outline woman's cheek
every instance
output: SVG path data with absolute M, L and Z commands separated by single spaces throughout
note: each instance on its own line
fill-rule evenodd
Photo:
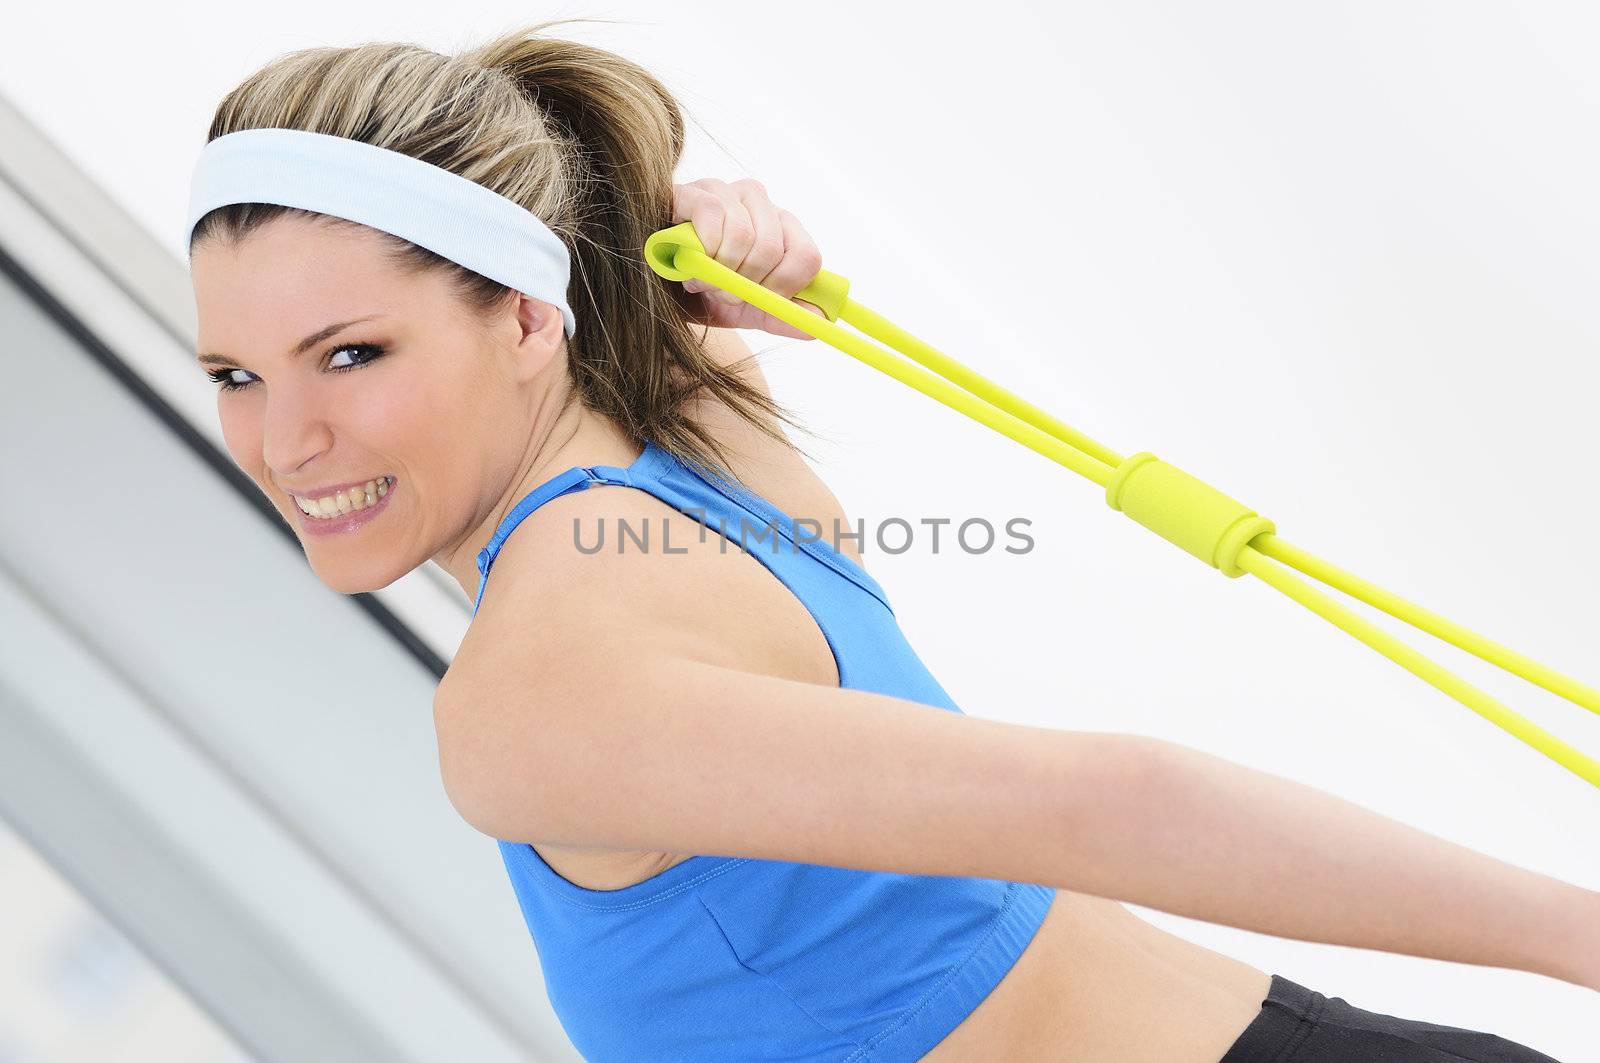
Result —
M 376 449 L 386 452 L 406 449 L 408 444 L 425 443 L 431 423 L 435 421 L 443 398 L 437 381 L 394 373 L 373 382 L 354 396 L 352 413 L 359 418 L 364 436 Z
M 230 394 L 219 389 L 217 397 L 218 420 L 226 448 L 235 464 L 259 483 L 266 483 L 266 474 L 262 459 L 262 435 L 257 404 L 239 401 L 240 396 Z

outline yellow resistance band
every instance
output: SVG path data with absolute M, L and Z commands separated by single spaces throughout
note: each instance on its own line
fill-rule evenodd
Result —
M 1600 714 L 1600 692 L 1328 563 L 1278 537 L 1273 522 L 1193 476 L 1145 451 L 1125 458 L 928 345 L 851 298 L 847 278 L 824 270 L 795 297 L 819 307 L 826 320 L 708 257 L 690 221 L 653 233 L 643 251 L 651 269 L 671 281 L 700 280 L 729 292 L 806 333 L 820 339 L 1104 487 L 1108 504 L 1231 578 L 1249 572 L 1599 788 L 1600 764 L 1277 565 L 1289 566 L 1588 709 Z M 928 372 L 832 323 L 844 321 L 934 372 Z

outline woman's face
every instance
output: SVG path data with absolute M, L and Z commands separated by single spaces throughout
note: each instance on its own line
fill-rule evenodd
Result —
M 386 263 L 373 231 L 286 216 L 253 233 L 236 249 L 202 243 L 191 256 L 202 368 L 219 380 L 218 413 L 227 449 L 296 530 L 317 577 L 345 594 L 385 587 L 432 557 L 455 553 L 470 543 L 501 489 L 516 477 L 539 374 L 562 338 L 559 313 L 528 321 L 514 303 L 492 325 L 468 316 L 439 273 L 407 274 Z M 308 516 L 300 500 L 324 515 Z

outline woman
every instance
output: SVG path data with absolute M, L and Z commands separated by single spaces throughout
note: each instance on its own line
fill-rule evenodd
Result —
M 853 527 L 777 424 L 790 423 L 732 326 L 804 335 L 725 294 L 666 283 L 641 261 L 645 236 L 688 219 L 717 260 L 791 298 L 815 276 L 822 260 L 806 232 L 753 181 L 671 184 L 684 139 L 681 112 L 658 80 L 618 55 L 540 34 L 547 21 L 450 57 L 401 43 L 303 50 L 277 59 L 233 90 L 217 109 L 191 204 L 191 257 L 201 340 L 230 454 L 298 530 L 317 576 L 345 594 L 381 588 L 431 558 L 474 600 L 474 620 L 434 700 L 441 766 L 450 800 L 471 825 L 497 839 L 565 1031 L 589 1059 L 1055 1060 L 1262 1063 L 1421 1059 L 1548 1060 L 1496 1036 L 1371 1013 L 1158 930 L 1118 901 L 1284 936 L 1527 970 L 1600 989 L 1600 894 L 1482 856 L 1305 787 L 1149 737 L 1016 726 L 964 715 L 917 659 L 853 542 L 799 530 Z

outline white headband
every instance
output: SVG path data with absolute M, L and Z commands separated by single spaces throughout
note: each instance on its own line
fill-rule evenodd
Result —
M 357 222 L 408 240 L 494 281 L 560 308 L 568 338 L 575 332 L 575 317 L 565 298 L 570 277 L 570 254 L 561 239 L 532 212 L 476 182 L 408 155 L 352 139 L 292 129 L 264 128 L 233 132 L 209 141 L 201 152 L 193 173 L 185 248 L 198 221 L 212 209 L 233 203 L 260 202 L 300 208 Z

